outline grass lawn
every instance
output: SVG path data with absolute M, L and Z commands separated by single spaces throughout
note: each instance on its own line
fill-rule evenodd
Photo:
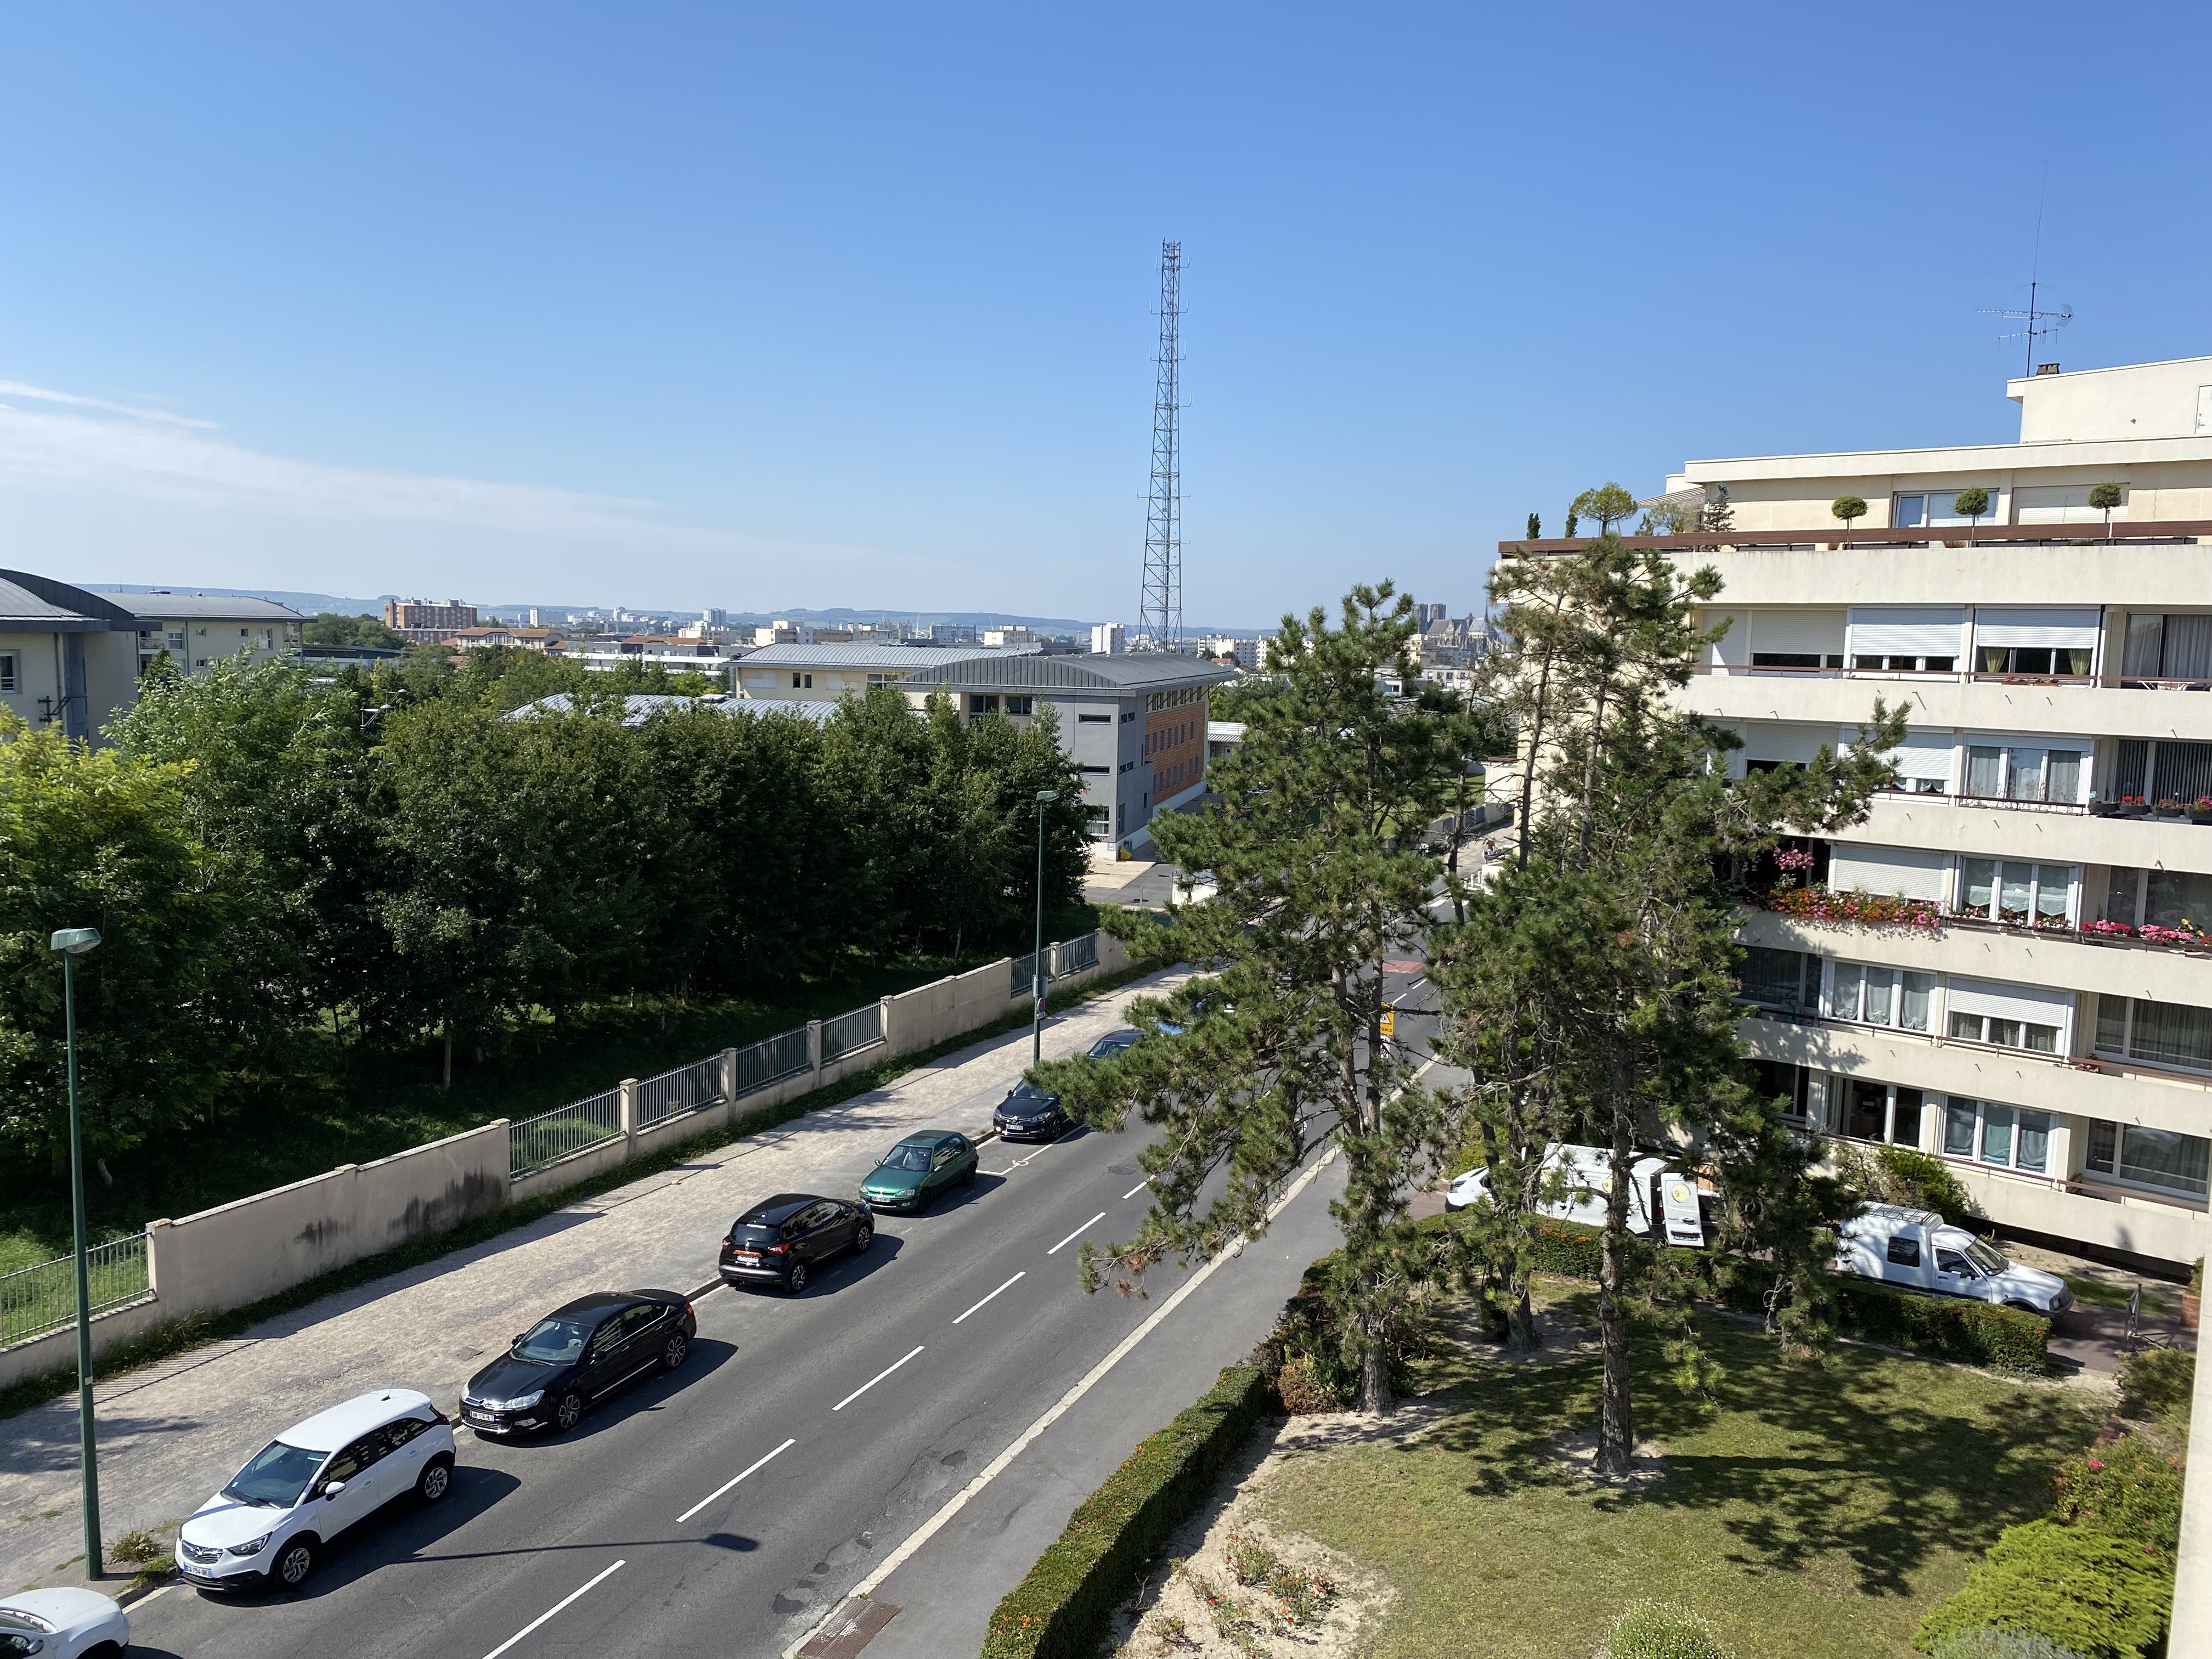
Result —
M 1639 1435 L 1668 1449 L 1666 1478 L 1643 1489 L 1610 1492 L 1570 1474 L 1543 1449 L 1555 1434 L 1595 1425 L 1601 1394 L 1598 1360 L 1510 1366 L 1464 1350 L 1431 1363 L 1423 1383 L 1459 1409 L 1414 1444 L 1340 1449 L 1306 1462 L 1268 1491 L 1267 1513 L 1381 1571 L 1401 1593 L 1372 1655 L 1589 1659 L 1624 1606 L 1644 1596 L 1678 1601 L 1707 1614 L 1743 1659 L 1842 1659 L 1910 1655 L 1909 1639 L 1926 1610 L 1954 1589 L 1999 1529 L 2046 1508 L 2053 1465 L 2090 1439 L 2100 1420 L 2079 1396 L 2052 1386 L 2008 1383 L 1955 1368 L 1840 1346 L 1824 1367 L 1783 1367 L 1756 1328 L 1714 1316 L 1699 1322 L 1705 1342 L 1729 1371 L 1710 1405 L 1654 1380 L 1638 1395 Z M 1564 1317 L 1594 1327 L 1595 1292 L 1557 1284 L 1546 1287 Z M 1655 1343 L 1638 1351 L 1656 1368 Z
M 185 1215 L 349 1164 L 368 1162 L 502 1117 L 521 1120 L 613 1086 L 625 1077 L 646 1078 L 729 1047 L 741 1047 L 817 1018 L 826 1018 L 945 975 L 951 964 L 930 959 L 860 967 L 831 981 L 794 981 L 771 995 L 684 1003 L 647 999 L 613 1001 L 574 1019 L 556 1040 L 549 1024 L 521 1032 L 504 1054 L 476 1064 L 465 1051 L 457 1053 L 453 1088 L 440 1087 L 441 1050 L 434 1042 L 398 1055 L 354 1055 L 325 1036 L 294 1076 L 208 1129 L 167 1138 L 109 1162 L 112 1186 L 88 1171 L 88 1218 L 95 1240 L 137 1231 L 149 1218 Z M 0 1272 L 49 1259 L 70 1249 L 69 1181 L 46 1165 L 0 1165 Z M 1060 919 L 1066 939 L 1091 924 L 1087 914 Z

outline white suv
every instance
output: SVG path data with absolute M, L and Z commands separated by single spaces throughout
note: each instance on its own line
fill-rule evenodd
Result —
M 262 1449 L 218 1492 L 182 1524 L 174 1555 L 185 1582 L 210 1589 L 241 1589 L 272 1584 L 294 1589 L 309 1577 L 322 1551 L 339 1533 L 395 1498 L 411 1493 L 426 1504 L 440 1502 L 450 1489 L 456 1449 L 451 1422 L 422 1392 L 392 1389 L 366 1394 L 301 1422 Z

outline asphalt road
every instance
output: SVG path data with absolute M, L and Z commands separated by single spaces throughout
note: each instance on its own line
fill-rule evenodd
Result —
M 398 1505 L 342 1540 L 301 1594 L 229 1600 L 176 1586 L 132 1610 L 136 1651 L 191 1659 L 343 1652 L 351 1659 L 547 1659 L 620 1654 L 744 1656 L 781 1654 L 1158 1309 L 1180 1275 L 1156 1273 L 1149 1300 L 1081 1293 L 1073 1281 L 1079 1244 L 1132 1231 L 1146 1204 L 1133 1163 L 1137 1136 L 1079 1133 L 1046 1149 L 987 1145 L 983 1177 L 922 1218 L 884 1217 L 873 1250 L 843 1261 L 799 1298 L 723 1289 L 698 1300 L 699 1337 L 688 1365 L 602 1407 L 568 1437 L 510 1444 L 463 1438 L 453 1494 L 434 1510 Z M 874 1655 L 974 1653 L 989 1611 L 1097 1480 L 1265 1333 L 1305 1263 L 1332 1247 L 1331 1168 L 1293 1200 L 1268 1238 L 1223 1265 L 878 1590 L 902 1610 L 869 1648 Z

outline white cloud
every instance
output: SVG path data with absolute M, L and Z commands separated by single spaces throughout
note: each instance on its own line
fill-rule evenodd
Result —
M 33 400 L 90 409 L 187 428 L 212 428 L 217 424 L 212 421 L 176 415 L 167 411 L 142 408 L 33 386 L 25 383 L 0 380 L 0 395 L 23 398 Z

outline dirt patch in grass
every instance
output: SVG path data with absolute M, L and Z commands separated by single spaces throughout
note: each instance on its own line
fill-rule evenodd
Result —
M 1422 1409 L 1434 1416 L 1415 1432 L 1352 1440 L 1297 1460 L 1294 1474 L 1246 1487 L 1243 1510 L 1279 1536 L 1310 1538 L 1395 1593 L 1359 1650 L 1380 1658 L 1439 1654 L 1541 1659 L 1595 1652 L 1621 1610 L 1641 1598 L 1672 1600 L 1705 1615 L 1743 1659 L 1911 1659 L 1910 1638 L 1927 1608 L 1954 1590 L 2001 1528 L 2043 1511 L 2055 1462 L 2089 1442 L 2101 1417 L 2095 1402 L 2064 1388 L 2027 1386 L 1957 1366 L 1842 1346 L 1821 1365 L 1786 1366 L 1755 1326 L 1701 1316 L 1700 1336 L 1727 1373 L 1708 1399 L 1665 1383 L 1656 1339 L 1638 1335 L 1638 1432 L 1665 1449 L 1665 1478 L 1623 1490 L 1595 1484 L 1559 1459 L 1563 1438 L 1590 1431 L 1599 1413 L 1601 1369 L 1595 1357 L 1504 1364 L 1486 1343 L 1462 1340 L 1425 1367 Z M 1587 1290 L 1547 1284 L 1544 1295 L 1554 1323 L 1583 1327 L 1595 1321 Z

